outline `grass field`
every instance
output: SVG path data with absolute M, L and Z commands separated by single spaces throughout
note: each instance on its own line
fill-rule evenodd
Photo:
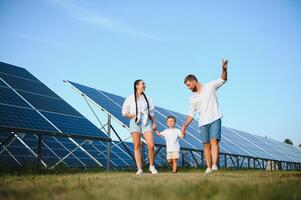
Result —
M 259 171 L 249 171 L 221 170 L 207 177 L 203 175 L 203 171 L 194 169 L 190 170 L 182 171 L 177 174 L 172 174 L 166 171 L 156 175 L 151 175 L 147 172 L 142 176 L 137 176 L 132 172 L 99 172 L 71 173 L 36 175 L 1 175 L 0 186 L 0 200 L 19 199 L 70 199 L 74 200 L 79 199 L 128 199 L 132 200 L 139 199 L 163 199 L 174 200 L 183 199 L 187 200 L 194 199 L 273 199 L 301 199 L 301 172 L 291 172 L 277 171 L 273 172 Z

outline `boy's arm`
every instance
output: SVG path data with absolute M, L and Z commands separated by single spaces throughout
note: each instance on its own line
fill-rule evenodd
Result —
M 155 133 L 159 136 L 161 136 L 161 134 L 156 128 Z

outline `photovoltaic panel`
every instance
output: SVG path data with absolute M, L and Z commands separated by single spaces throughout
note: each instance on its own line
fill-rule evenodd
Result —
M 2 128 L 2 130 L 10 130 L 8 129 L 12 128 L 15 130 L 19 130 L 23 132 L 27 131 L 38 132 L 52 132 L 54 133 L 58 131 L 52 126 L 44 119 L 34 110 L 30 108 L 17 107 L 5 105 L 0 104 L 0 128 Z
M 96 138 L 109 140 L 108 136 L 96 127 L 62 99 L 25 69 L 8 64 L 0 62 L 0 77 L 1 83 L 0 87 L 1 97 L 0 95 L 1 114 L 0 118 L 5 118 L 0 121 L 1 127 L 10 128 L 19 128 L 32 130 L 34 128 L 39 128 L 40 131 L 56 132 L 68 136 L 76 136 Z
M 35 81 L 39 81 L 38 79 L 31 74 L 25 69 L 20 67 L 16 67 L 16 66 L 1 62 L 0 61 L 0 65 L 1 73 L 8 74 L 14 76 L 21 77 L 27 79 L 29 79 Z

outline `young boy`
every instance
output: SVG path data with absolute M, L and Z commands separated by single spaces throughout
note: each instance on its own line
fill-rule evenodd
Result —
M 179 157 L 179 153 L 180 147 L 178 138 L 180 137 L 183 138 L 183 134 L 182 136 L 181 133 L 180 129 L 175 128 L 176 120 L 177 119 L 173 116 L 168 116 L 166 120 L 166 121 L 168 128 L 166 129 L 162 132 L 161 133 L 157 130 L 155 131 L 158 136 L 162 136 L 165 138 L 166 142 L 167 157 L 168 163 L 171 168 L 173 173 L 177 173 L 177 164 Z

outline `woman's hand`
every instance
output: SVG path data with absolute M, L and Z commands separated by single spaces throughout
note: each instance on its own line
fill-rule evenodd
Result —
M 135 114 L 131 114 L 129 113 L 125 115 L 127 118 L 131 119 L 135 119 L 136 117 L 136 115 Z
M 152 129 L 155 130 L 157 129 L 157 125 L 155 121 L 154 121 L 152 125 Z

